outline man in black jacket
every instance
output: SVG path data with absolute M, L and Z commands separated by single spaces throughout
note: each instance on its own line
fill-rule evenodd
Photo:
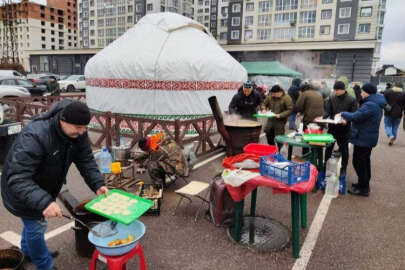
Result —
M 403 95 L 403 88 L 402 83 L 396 82 L 392 88 L 385 90 L 384 95 L 389 106 L 386 107 L 384 111 L 384 123 L 386 134 L 389 140 L 389 145 L 391 146 L 397 138 L 397 133 L 401 120 L 404 107 L 402 95 Z
M 334 94 L 330 96 L 326 104 L 324 113 L 323 118 L 325 119 L 330 118 L 334 119 L 335 115 L 345 111 L 350 112 L 356 111 L 357 107 L 357 103 L 355 99 L 346 92 L 344 83 L 340 81 L 336 81 L 334 85 Z M 339 147 L 342 157 L 340 175 L 340 180 L 343 181 L 346 176 L 346 171 L 348 163 L 349 153 L 348 144 L 350 136 L 350 124 L 343 120 L 341 124 L 329 124 L 328 133 L 333 135 Z M 325 156 L 325 163 L 331 157 L 334 145 L 334 143 L 326 147 Z
M 254 119 L 253 114 L 257 113 L 259 107 L 262 102 L 262 98 L 260 94 L 254 89 L 252 81 L 248 80 L 249 81 L 244 82 L 242 87 L 239 88 L 237 94 L 235 94 L 231 101 L 229 105 L 229 114 L 237 114 L 245 118 L 249 118 Z
M 288 94 L 291 98 L 293 102 L 294 107 L 299 97 L 299 93 L 301 86 L 301 79 L 297 78 L 294 78 L 292 82 L 292 84 L 288 90 Z M 292 130 L 296 129 L 295 125 L 296 117 L 297 113 L 293 111 L 290 115 L 288 119 L 289 121 L 289 129 Z
M 71 164 L 73 161 L 89 187 L 99 195 L 107 193 L 108 189 L 104 185 L 104 180 L 98 169 L 92 153 L 87 132 L 87 127 L 91 118 L 88 106 L 78 101 L 64 100 L 52 106 L 49 112 L 37 116 L 26 126 L 16 139 L 9 152 L 4 165 L 1 180 L 1 193 L 4 205 L 10 213 L 22 219 L 23 227 L 21 242 L 21 248 L 26 258 L 34 263 L 37 269 L 55 269 L 52 257 L 46 245 L 44 235 L 47 225 L 45 218 L 58 217 L 62 216 L 62 211 L 56 202 L 56 198 L 66 180 L 66 175 Z

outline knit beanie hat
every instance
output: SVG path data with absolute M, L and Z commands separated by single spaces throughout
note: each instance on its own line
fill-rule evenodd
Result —
M 91 115 L 89 109 L 87 105 L 81 102 L 77 101 L 73 101 L 73 102 L 66 106 L 62 112 L 61 116 L 61 120 L 74 125 L 88 125 L 91 119 Z
M 362 90 L 369 94 L 376 94 L 377 92 L 377 87 L 372 83 L 366 83 L 362 86 Z
M 243 83 L 243 87 L 248 88 L 252 88 L 253 86 L 253 82 L 249 80 L 247 80 L 247 81 Z
M 280 86 L 276 84 L 276 85 L 273 86 L 270 90 L 271 93 L 276 93 L 282 91 L 282 88 Z
M 336 81 L 334 84 L 333 89 L 335 90 L 339 90 L 337 89 L 341 90 L 345 90 L 345 88 L 346 88 L 344 83 L 341 81 Z

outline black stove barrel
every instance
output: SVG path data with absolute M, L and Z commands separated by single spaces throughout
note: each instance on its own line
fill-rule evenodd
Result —
M 101 222 L 106 220 L 106 218 L 90 212 L 81 207 L 86 201 L 80 203 L 68 190 L 64 190 L 66 191 L 61 192 L 58 197 L 65 206 L 72 216 L 80 220 L 86 224 L 93 222 Z M 95 247 L 88 239 L 88 229 L 79 222 L 75 220 L 75 224 L 72 228 L 75 232 L 75 243 L 76 251 L 79 256 L 84 257 L 91 258 Z
M 79 206 L 79 202 L 77 199 L 73 197 L 69 191 L 70 190 L 63 190 L 58 196 L 58 197 L 67 209 L 71 215 L 76 216 L 75 209 Z
M 208 99 L 213 115 L 216 121 L 218 130 L 224 139 L 227 147 L 227 155 L 229 156 L 233 155 L 232 147 L 231 138 L 224 125 L 224 121 L 223 116 L 218 104 L 216 96 L 212 96 L 208 98 Z

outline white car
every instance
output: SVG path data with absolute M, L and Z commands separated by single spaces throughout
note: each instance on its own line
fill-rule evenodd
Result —
M 0 85 L 0 98 L 7 97 L 26 97 L 30 96 L 30 93 L 26 88 L 18 86 Z
M 17 71 L 15 70 L 0 70 L 0 76 L 12 77 L 25 78 L 25 76 Z
M 85 77 L 84 75 L 72 75 L 70 76 L 64 80 L 61 80 L 57 83 L 59 83 L 59 86 L 62 92 L 73 92 L 77 90 L 84 91 L 85 91 L 86 86 Z

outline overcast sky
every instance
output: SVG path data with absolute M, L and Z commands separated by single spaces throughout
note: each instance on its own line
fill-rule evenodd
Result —
M 384 22 L 385 27 L 383 33 L 381 53 L 381 59 L 378 65 L 387 64 L 393 64 L 399 67 L 405 68 L 405 18 L 401 18 L 405 15 L 405 7 L 404 0 L 387 0 L 386 8 L 385 23 Z M 47 0 L 34 0 L 34 2 L 45 4 Z
M 387 0 L 385 19 L 384 25 L 383 38 L 381 53 L 381 59 L 379 64 L 393 64 L 399 67 L 405 68 L 405 18 L 401 17 L 405 15 L 405 6 L 403 0 Z

